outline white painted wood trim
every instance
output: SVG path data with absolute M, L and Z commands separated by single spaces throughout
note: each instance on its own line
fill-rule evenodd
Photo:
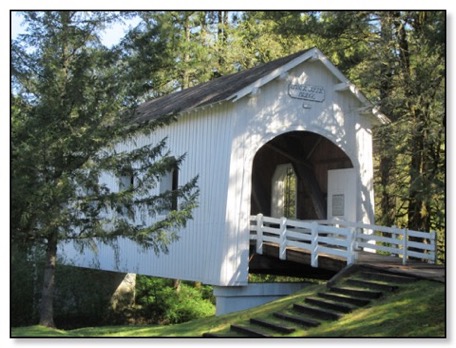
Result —
M 294 59 L 281 67 L 276 69 L 267 75 L 263 77 L 251 84 L 238 91 L 226 99 L 234 101 L 235 102 L 247 95 L 251 93 L 255 88 L 259 88 L 276 78 L 286 73 L 291 69 L 305 61 L 310 59 L 315 56 L 316 48 L 313 48 L 302 55 Z
M 345 82 L 344 82 L 334 85 L 334 91 L 336 91 L 340 92 L 345 91 L 349 89 L 349 83 Z

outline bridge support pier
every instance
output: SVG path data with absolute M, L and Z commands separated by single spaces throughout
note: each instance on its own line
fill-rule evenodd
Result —
M 214 295 L 216 298 L 216 315 L 220 315 L 238 311 L 255 307 L 278 299 L 284 296 L 287 296 L 311 284 L 308 283 L 252 283 L 246 286 L 234 286 L 230 287 L 214 286 Z

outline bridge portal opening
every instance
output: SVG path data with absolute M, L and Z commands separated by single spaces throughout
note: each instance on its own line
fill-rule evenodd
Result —
M 261 213 L 267 216 L 279 217 L 283 216 L 291 218 L 306 220 L 319 220 L 327 218 L 328 171 L 335 169 L 354 168 L 350 158 L 336 145 L 326 138 L 316 133 L 304 131 L 293 131 L 278 136 L 261 147 L 257 152 L 253 160 L 251 204 L 251 214 L 255 215 Z

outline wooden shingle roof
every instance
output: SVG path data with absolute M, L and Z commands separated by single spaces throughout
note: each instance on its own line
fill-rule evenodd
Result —
M 223 76 L 201 84 L 148 101 L 140 105 L 136 111 L 136 121 L 140 122 L 144 122 L 155 119 L 161 116 L 172 114 L 176 114 L 199 107 L 231 99 L 236 92 L 255 82 L 280 67 L 305 53 L 307 51 L 301 51 L 291 55 L 263 64 L 253 68 L 229 75 Z

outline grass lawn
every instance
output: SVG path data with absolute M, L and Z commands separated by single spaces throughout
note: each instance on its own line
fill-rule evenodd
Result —
M 387 296 L 344 316 L 338 321 L 324 323 L 318 327 L 308 329 L 302 328 L 287 337 L 426 337 L 441 338 L 446 337 L 446 303 L 445 284 L 424 280 L 403 286 L 401 291 Z M 293 303 L 298 302 L 324 288 L 325 285 L 312 285 L 293 295 L 252 309 L 216 317 L 214 316 L 176 325 L 160 326 L 120 326 L 84 328 L 66 331 L 53 329 L 37 326 L 12 328 L 10 336 L 15 337 L 201 337 L 204 332 L 228 330 L 231 324 L 241 322 L 253 317 L 267 318 L 273 312 L 289 306 Z

